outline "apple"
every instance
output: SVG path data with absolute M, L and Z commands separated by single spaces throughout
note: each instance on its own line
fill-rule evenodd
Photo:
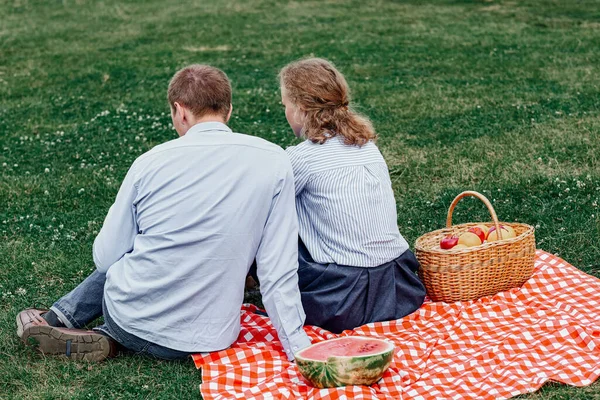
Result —
M 500 225 L 502 239 L 507 239 L 516 237 L 516 234 L 513 228 L 509 226 Z M 499 240 L 496 230 L 495 226 L 491 228 L 490 229 L 488 233 L 487 240 L 486 241 L 491 242 Z
M 481 242 L 485 241 L 487 234 L 487 230 L 483 230 L 480 226 L 476 226 L 468 229 L 468 232 L 470 232 L 475 234 L 480 238 Z
M 478 227 L 484 231 L 482 232 L 485 232 L 487 238 L 487 235 L 489 231 L 490 227 L 486 225 L 482 224 L 479 224 L 474 227 Z
M 440 243 L 440 247 L 445 250 L 450 249 L 456 246 L 459 240 L 459 238 L 455 236 L 448 236 L 444 238 L 443 238 Z
M 460 235 L 458 240 L 458 244 L 462 244 L 468 247 L 472 247 L 481 245 L 483 243 L 479 236 L 476 234 L 472 232 L 465 232 Z
M 458 244 L 451 249 L 454 250 L 455 250 L 468 248 L 469 247 L 463 244 Z

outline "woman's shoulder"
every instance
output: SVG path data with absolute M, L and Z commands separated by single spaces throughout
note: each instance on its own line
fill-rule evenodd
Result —
M 292 161 L 297 160 L 305 160 L 311 156 L 315 152 L 312 148 L 313 143 L 308 140 L 306 140 L 296 145 L 287 147 L 285 150 L 289 157 Z
M 289 153 L 298 153 L 306 151 L 308 151 L 311 146 L 313 143 L 309 140 L 305 140 L 296 145 L 290 146 L 289 146 L 284 150 Z
M 343 138 L 340 138 L 336 147 L 336 151 L 349 155 L 351 157 L 359 159 L 363 158 L 367 158 L 372 159 L 373 157 L 382 159 L 382 155 L 380 151 L 375 142 L 371 140 L 366 143 L 362 145 L 350 145 L 345 143 Z
M 310 170 L 311 161 L 314 157 L 314 153 L 311 149 L 313 143 L 308 140 L 306 140 L 296 145 L 287 147 L 285 150 L 292 165 L 295 174 L 298 174 L 302 171 L 306 173 Z
M 285 148 L 293 164 L 311 164 L 314 170 L 321 166 L 329 168 L 338 168 L 343 166 L 358 165 L 376 162 L 384 162 L 383 157 L 375 143 L 370 141 L 361 146 L 345 144 L 343 136 L 335 136 L 322 143 L 316 143 L 306 140 L 298 145 Z

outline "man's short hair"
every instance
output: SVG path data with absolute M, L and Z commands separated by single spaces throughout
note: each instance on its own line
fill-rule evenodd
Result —
M 206 65 L 194 64 L 183 68 L 174 75 L 169 84 L 167 97 L 171 107 L 174 108 L 174 103 L 176 102 L 189 109 L 197 117 L 201 117 L 205 115 L 218 115 L 226 118 L 229 112 L 232 96 L 232 91 L 230 82 L 226 74 L 220 69 Z

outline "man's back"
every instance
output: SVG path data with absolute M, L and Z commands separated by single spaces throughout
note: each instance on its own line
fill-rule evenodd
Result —
M 94 245 L 94 258 L 99 270 L 107 269 L 105 300 L 110 316 L 131 334 L 169 348 L 185 351 L 212 351 L 228 347 L 238 337 L 240 308 L 243 298 L 245 276 L 260 247 L 263 233 L 274 202 L 290 174 L 291 168 L 285 152 L 280 148 L 259 138 L 233 133 L 224 124 L 211 122 L 196 125 L 180 138 L 156 147 L 136 160 L 126 178 L 103 229 L 111 235 L 100 233 Z M 283 267 L 295 272 L 295 251 Z M 115 238 L 111 224 L 120 224 L 122 237 Z M 121 252 L 126 255 L 116 261 L 110 257 Z M 287 211 L 290 218 L 296 218 L 293 206 Z M 130 204 L 129 208 L 120 206 L 120 202 Z M 297 223 L 291 220 L 292 233 Z M 115 244 L 124 248 L 114 250 Z
M 50 310 L 26 309 L 18 314 L 17 331 L 22 341 L 37 340 L 39 350 L 47 354 L 62 354 L 73 359 L 102 360 L 113 355 L 117 343 L 129 350 L 165 359 L 185 358 L 191 353 L 220 350 L 232 344 L 239 334 L 241 306 L 246 275 L 252 262 L 256 261 L 263 303 L 289 360 L 293 360 L 296 352 L 310 345 L 310 340 L 303 329 L 305 318 L 298 286 L 298 228 L 294 198 L 294 181 L 291 163 L 282 149 L 259 138 L 233 133 L 226 125 L 232 114 L 231 83 L 223 71 L 207 65 L 192 64 L 176 72 L 169 84 L 167 94 L 173 126 L 180 138 L 156 147 L 136 160 L 126 175 L 93 246 L 93 256 L 96 269 L 75 288 L 53 304 Z M 93 331 L 81 329 L 101 315 L 105 322 Z

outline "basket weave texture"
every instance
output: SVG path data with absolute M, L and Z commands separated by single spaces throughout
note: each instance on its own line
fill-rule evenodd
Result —
M 534 228 L 528 224 L 499 222 L 494 209 L 488 199 L 478 192 L 466 191 L 456 196 L 449 209 L 446 224 L 446 228 L 427 233 L 416 240 L 415 253 L 420 265 L 418 273 L 426 288 L 427 294 L 433 301 L 451 302 L 472 300 L 520 286 L 531 277 L 534 268 L 535 246 Z M 442 250 L 439 242 L 445 237 L 459 234 L 479 224 L 494 225 L 501 235 L 500 225 L 511 226 L 514 230 L 517 237 L 485 243 L 479 246 L 460 249 Z M 458 202 L 466 196 L 473 196 L 484 202 L 490 212 L 493 221 L 489 222 L 452 225 L 452 214 Z

